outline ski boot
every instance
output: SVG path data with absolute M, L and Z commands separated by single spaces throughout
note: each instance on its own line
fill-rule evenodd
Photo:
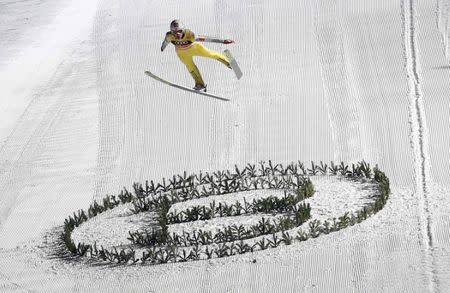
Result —
M 196 84 L 193 89 L 197 91 L 202 91 L 206 92 L 207 91 L 206 89 L 206 85 L 202 84 Z

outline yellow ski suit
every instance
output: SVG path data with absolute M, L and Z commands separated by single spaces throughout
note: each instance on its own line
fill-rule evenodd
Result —
M 200 85 L 204 86 L 205 84 L 199 70 L 193 61 L 193 56 L 199 56 L 216 59 L 224 64 L 228 67 L 230 67 L 230 63 L 226 56 L 217 52 L 208 49 L 197 41 L 205 41 L 218 42 L 221 40 L 212 39 L 210 40 L 206 37 L 202 37 L 196 38 L 193 32 L 186 28 L 183 32 L 182 38 L 176 38 L 171 32 L 167 32 L 163 43 L 161 49 L 162 52 L 169 42 L 175 45 L 176 52 L 179 58 L 185 65 L 195 81 L 196 85 Z

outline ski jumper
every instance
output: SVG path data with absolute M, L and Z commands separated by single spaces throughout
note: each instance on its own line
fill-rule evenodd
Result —
M 196 38 L 193 32 L 188 29 L 184 29 L 183 34 L 181 38 L 176 38 L 171 32 L 167 32 L 161 48 L 162 52 L 169 42 L 175 45 L 176 52 L 180 60 L 184 63 L 188 70 L 191 75 L 195 81 L 196 85 L 200 85 L 205 86 L 205 84 L 199 70 L 198 69 L 193 60 L 193 56 L 198 56 L 216 59 L 225 65 L 230 68 L 230 63 L 226 56 L 222 54 L 208 49 L 198 42 L 199 41 L 219 42 L 223 43 L 223 40 L 211 39 L 207 37 L 200 37 Z

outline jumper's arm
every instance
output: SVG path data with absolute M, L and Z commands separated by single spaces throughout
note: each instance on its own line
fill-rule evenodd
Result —
M 206 36 L 199 36 L 194 40 L 202 42 L 221 43 L 222 44 L 227 44 L 234 43 L 234 41 L 229 39 L 225 39 L 225 40 L 214 38 Z
M 161 46 L 161 52 L 164 51 L 164 50 L 170 42 L 168 41 L 167 37 L 166 37 L 163 42 Z

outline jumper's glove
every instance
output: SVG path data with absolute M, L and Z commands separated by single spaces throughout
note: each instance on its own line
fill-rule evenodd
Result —
M 229 39 L 225 39 L 223 43 L 225 44 L 229 44 L 234 43 L 234 41 Z

